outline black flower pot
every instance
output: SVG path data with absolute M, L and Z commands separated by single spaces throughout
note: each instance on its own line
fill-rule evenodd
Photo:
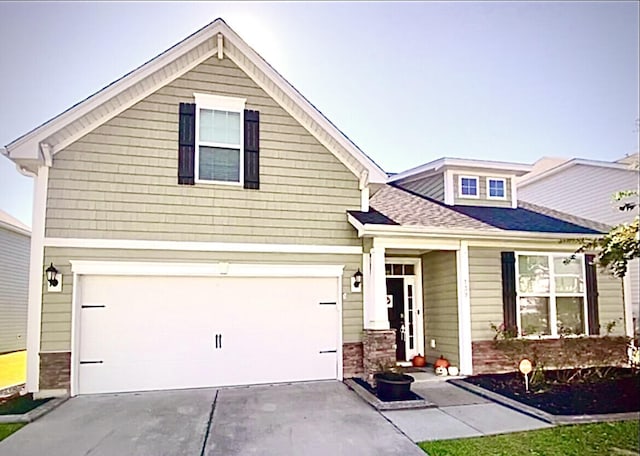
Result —
M 410 399 L 410 387 L 412 382 L 414 382 L 414 378 L 408 375 L 395 373 L 379 373 L 374 375 L 376 382 L 376 394 L 382 401 L 394 401 Z

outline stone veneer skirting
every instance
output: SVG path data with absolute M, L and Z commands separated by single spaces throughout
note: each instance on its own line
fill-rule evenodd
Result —
M 40 383 L 39 387 L 41 390 L 58 389 L 70 390 L 70 374 L 71 352 L 62 352 L 60 353 L 40 353 Z
M 396 362 L 396 329 L 384 330 L 377 330 L 365 329 L 363 339 L 363 357 L 364 379 L 373 385 L 373 374 L 379 371 L 381 367 L 385 367 L 394 366 Z
M 364 373 L 363 366 L 363 345 L 360 341 L 355 343 L 343 343 L 343 378 L 361 377 Z
M 607 360 L 607 365 L 624 366 L 627 361 L 627 349 L 628 339 L 624 337 L 583 337 L 585 338 L 526 340 L 520 339 L 495 341 L 489 340 L 472 342 L 473 373 L 478 374 L 512 372 L 518 370 L 519 363 L 524 357 L 534 361 L 539 358 L 546 368 L 554 368 L 587 367 L 593 366 L 593 353 L 597 351 L 599 358 Z M 576 350 L 575 365 L 568 366 L 564 360 L 563 348 L 565 343 L 578 344 L 581 350 Z

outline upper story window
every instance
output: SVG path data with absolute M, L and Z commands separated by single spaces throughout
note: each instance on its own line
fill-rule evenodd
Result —
M 478 177 L 460 176 L 459 179 L 459 193 L 460 197 L 471 198 L 479 198 L 479 192 Z
M 499 178 L 487 178 L 487 197 L 490 199 L 506 199 L 506 184 L 505 179 Z
M 243 173 L 243 131 L 245 99 L 205 94 L 194 94 L 196 103 L 196 182 L 234 184 L 241 184 Z
M 555 336 L 574 334 L 587 334 L 587 310 L 584 263 L 583 255 L 577 255 L 575 259 L 567 263 L 568 254 L 544 254 L 536 253 L 528 254 L 522 253 L 516 255 L 517 292 L 517 319 L 519 336 Z

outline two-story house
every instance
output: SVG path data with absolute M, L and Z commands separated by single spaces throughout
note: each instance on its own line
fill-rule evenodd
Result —
M 425 350 L 430 360 L 443 353 L 466 374 L 504 368 L 484 361 L 491 323 L 507 322 L 525 336 L 533 334 L 556 340 L 560 333 L 597 334 L 602 323 L 624 315 L 619 281 L 597 273 L 583 256 L 566 266 L 562 260 L 572 253 L 572 246 L 558 243 L 561 239 L 599 234 L 604 226 L 549 210 L 517 206 L 513 178 L 529 168 L 517 164 L 444 159 L 390 178 L 234 32 L 220 18 L 116 82 L 6 146 L 4 153 L 35 180 L 29 300 L 27 388 L 45 395 L 151 390 L 330 379 L 370 374 L 376 361 L 386 357 L 402 363 Z

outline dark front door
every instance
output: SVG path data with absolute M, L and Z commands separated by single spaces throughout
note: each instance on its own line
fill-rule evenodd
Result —
M 386 278 L 387 291 L 387 295 L 391 297 L 392 303 L 392 307 L 388 308 L 388 316 L 391 329 L 396 329 L 396 343 L 397 347 L 396 352 L 396 357 L 398 361 L 406 361 L 405 343 L 404 336 L 405 332 L 404 323 L 404 313 L 405 309 L 404 302 L 404 278 Z

